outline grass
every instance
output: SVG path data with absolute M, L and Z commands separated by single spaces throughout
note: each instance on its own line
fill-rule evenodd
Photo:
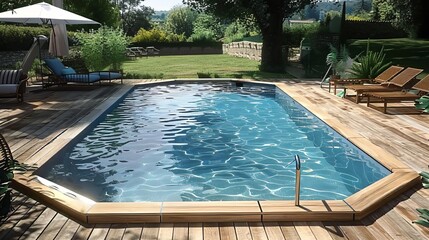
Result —
M 384 39 L 370 40 L 370 50 L 379 51 L 384 45 L 384 51 L 385 51 L 387 60 L 392 62 L 395 65 L 399 65 L 405 67 L 412 67 L 424 69 L 424 75 L 429 74 L 429 40 L 418 40 L 402 38 L 396 39 Z M 368 40 L 359 40 L 352 42 L 349 46 L 350 55 L 354 56 L 361 52 L 366 50 Z
M 227 55 L 181 55 L 179 56 L 165 56 L 144 58 L 140 58 L 133 60 L 129 60 L 124 63 L 124 72 L 131 76 L 150 78 L 162 78 L 166 79 L 189 78 L 198 78 L 198 76 L 205 76 L 225 78 L 242 78 L 261 79 L 284 78 L 294 78 L 290 75 L 286 74 L 280 74 L 264 72 L 259 71 L 259 61 L 251 60 L 244 58 L 240 58 Z

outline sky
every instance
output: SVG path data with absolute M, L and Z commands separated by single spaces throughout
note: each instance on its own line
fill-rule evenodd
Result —
M 182 0 L 144 0 L 143 3 L 144 6 L 152 7 L 155 10 L 169 10 L 174 6 L 178 5 L 182 5 Z

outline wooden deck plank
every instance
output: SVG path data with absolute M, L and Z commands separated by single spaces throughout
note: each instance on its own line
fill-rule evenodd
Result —
M 308 225 L 316 238 L 316 239 L 320 239 L 329 240 L 333 239 L 326 228 L 325 227 L 322 222 L 307 222 Z
M 203 226 L 203 231 L 204 239 L 218 240 L 222 239 L 220 237 L 219 227 L 218 223 L 204 223 Z
M 252 240 L 252 235 L 249 226 L 247 222 L 238 222 L 234 223 L 236 234 L 238 240 Z
M 92 232 L 94 226 L 93 225 L 87 226 L 80 225 L 76 231 L 74 235 L 71 239 L 74 240 L 84 240 L 88 239 Z
M 283 234 L 278 222 L 264 222 L 265 231 L 267 235 L 268 239 L 273 240 L 284 240 L 285 238 L 283 235 Z
M 250 222 L 252 223 L 248 223 L 248 224 L 250 228 L 252 239 L 267 240 L 268 240 L 267 233 L 266 235 L 264 224 L 260 222 Z
M 69 218 L 58 234 L 58 235 L 54 238 L 58 240 L 67 239 L 72 239 L 79 227 L 79 224 L 74 221 L 70 219 Z
M 58 234 L 62 228 L 65 224 L 68 219 L 64 216 L 58 213 L 57 213 L 50 223 L 46 227 L 38 238 L 39 239 L 54 239 Z
M 173 239 L 174 224 L 170 223 L 161 223 L 160 225 L 160 229 L 158 235 L 158 239 L 169 240 Z
M 316 238 L 312 231 L 307 222 L 293 222 L 293 223 L 298 234 L 301 239 L 316 240 Z
M 188 223 L 175 223 L 174 226 L 173 236 L 173 240 L 185 240 L 189 238 L 189 232 Z
M 235 230 L 234 223 L 219 223 L 219 225 L 220 239 L 225 240 L 236 240 L 237 238 Z
M 346 238 L 343 232 L 339 223 L 331 222 L 323 222 L 324 227 L 328 232 L 330 234 L 331 238 L 337 240 L 346 239 Z
M 105 239 L 109 231 L 111 224 L 96 224 L 92 230 L 90 235 L 88 238 L 88 240 L 94 240 L 101 239 Z
M 157 239 L 160 228 L 160 225 L 158 224 L 152 224 L 148 223 L 144 225 L 141 237 L 141 239 L 149 240 L 150 239 Z
M 39 204 L 35 204 L 29 211 L 25 213 L 21 219 L 16 223 L 11 231 L 5 236 L 4 235 L 4 239 L 19 239 L 31 226 L 34 222 L 43 212 L 46 208 L 47 207 Z
M 189 223 L 189 239 L 192 240 L 202 240 L 204 239 L 203 230 L 203 224 L 201 223 Z
M 121 238 L 125 240 L 128 239 L 140 239 L 141 237 L 142 232 L 144 224 L 127 224 L 127 226 L 124 232 L 123 238 Z
M 280 226 L 283 233 L 283 236 L 287 239 L 295 239 L 299 240 L 300 239 L 300 235 L 298 234 L 297 230 L 294 225 L 293 222 L 279 222 Z
M 122 239 L 125 231 L 126 225 L 127 224 L 112 224 L 110 227 L 109 231 L 105 239 L 108 240 L 112 239 L 110 240 Z
M 1 225 L 0 232 L 0 239 L 6 239 L 5 236 L 7 236 L 11 230 L 12 232 L 15 226 L 20 220 L 24 218 L 27 213 L 36 203 L 37 202 L 31 199 L 27 199 L 23 204 L 19 206 L 17 210 L 12 214 L 14 215 L 9 215 L 5 222 Z
M 37 238 L 43 231 L 49 223 L 54 217 L 57 213 L 53 210 L 49 208 L 45 208 L 43 212 L 24 233 L 20 238 L 21 239 L 37 239 Z

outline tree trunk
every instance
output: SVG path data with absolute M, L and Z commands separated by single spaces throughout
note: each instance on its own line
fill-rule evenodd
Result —
M 269 12 L 265 24 L 261 26 L 262 35 L 263 39 L 262 56 L 261 63 L 261 71 L 272 72 L 285 72 L 284 66 L 285 64 L 282 52 L 283 34 L 283 20 L 284 14 L 280 5 L 282 1 L 275 1 L 274 0 L 275 4 L 271 4 L 269 8 Z

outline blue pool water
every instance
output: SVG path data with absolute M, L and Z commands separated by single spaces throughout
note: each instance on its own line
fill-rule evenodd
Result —
M 137 87 L 87 131 L 59 153 L 39 170 L 39 175 L 97 201 L 125 202 L 130 201 L 200 201 L 235 200 L 289 200 L 294 198 L 295 176 L 295 164 L 288 165 L 297 153 L 301 157 L 302 163 L 301 199 L 343 199 L 391 173 L 345 139 L 281 91 L 273 87 L 250 86 L 237 87 L 232 83 L 218 84 L 181 84 L 146 87 Z

